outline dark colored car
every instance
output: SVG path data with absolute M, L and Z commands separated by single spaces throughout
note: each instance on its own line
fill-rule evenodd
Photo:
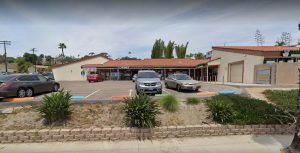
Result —
M 41 75 L 29 75 L 25 74 L 27 75 L 12 75 L 0 76 L 0 97 L 21 97 L 19 98 L 26 97 L 30 97 L 35 95 L 35 94 L 54 91 L 54 92 L 58 91 L 60 87 L 59 83 L 45 77 Z
M 103 81 L 103 79 L 102 75 L 95 73 L 91 73 L 87 75 L 87 80 L 90 82 L 96 82 Z

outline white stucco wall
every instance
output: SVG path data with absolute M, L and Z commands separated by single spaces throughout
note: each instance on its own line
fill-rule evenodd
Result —
M 213 50 L 212 53 L 212 59 L 219 58 L 220 56 L 220 65 L 218 71 L 218 81 L 223 81 L 223 75 L 224 77 L 224 82 L 228 82 L 228 64 L 231 63 L 240 61 L 244 61 L 244 74 L 243 83 L 247 83 L 250 84 L 254 83 L 254 66 L 259 64 L 263 64 L 264 57 L 262 56 L 258 56 L 246 54 L 238 53 L 228 52 L 217 50 Z
M 54 75 L 55 80 L 58 81 L 81 81 L 86 80 L 86 73 L 87 75 L 86 71 L 84 76 L 81 75 L 81 70 L 82 72 L 81 66 L 87 64 L 102 64 L 109 60 L 108 59 L 101 57 L 96 57 L 91 59 L 90 59 L 79 62 L 78 62 L 71 64 L 59 67 L 53 68 L 52 71 Z

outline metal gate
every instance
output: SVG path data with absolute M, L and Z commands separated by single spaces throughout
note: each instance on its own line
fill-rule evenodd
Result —
M 256 83 L 259 84 L 270 84 L 271 82 L 271 70 L 269 69 L 263 69 L 259 70 L 256 70 Z

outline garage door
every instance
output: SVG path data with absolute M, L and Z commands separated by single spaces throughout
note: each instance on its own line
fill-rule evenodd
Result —
M 238 83 L 242 83 L 243 81 L 243 62 L 238 62 L 240 63 L 236 63 L 230 64 L 230 82 Z

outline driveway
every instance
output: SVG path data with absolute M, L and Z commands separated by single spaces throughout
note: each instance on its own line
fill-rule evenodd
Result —
M 20 143 L 12 144 L 0 144 L 0 152 L 3 153 L 69 153 L 106 153 L 110 152 L 117 153 L 280 153 L 280 149 L 289 145 L 293 137 L 288 135 L 258 136 L 244 135 L 242 136 L 220 136 L 210 137 L 188 138 L 180 138 L 157 140 L 148 140 L 140 141 L 136 140 L 128 141 L 111 141 L 89 142 L 62 142 L 34 143 L 24 144 Z

